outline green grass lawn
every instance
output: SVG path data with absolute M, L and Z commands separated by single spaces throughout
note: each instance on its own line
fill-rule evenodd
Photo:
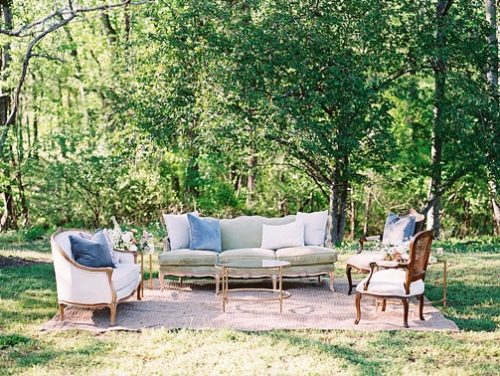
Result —
M 188 375 L 194 374 L 283 375 L 375 375 L 379 374 L 488 375 L 500 375 L 500 243 L 492 241 L 448 242 L 439 244 L 445 248 L 450 265 L 448 283 L 449 307 L 441 310 L 445 316 L 455 321 L 461 329 L 460 333 L 393 331 L 375 333 L 308 330 L 251 333 L 228 330 L 182 330 L 148 329 L 138 333 L 115 332 L 97 335 L 81 331 L 53 333 L 40 332 L 39 327 L 56 313 L 56 289 L 48 241 L 24 242 L 12 234 L 0 236 L 0 255 L 20 257 L 38 261 L 34 264 L 0 269 L 0 374 L 56 375 L 95 374 L 116 375 L 151 374 Z M 427 297 L 432 300 L 440 299 L 441 289 L 434 281 L 442 268 L 432 267 L 427 282 Z M 351 252 L 346 248 L 341 253 L 337 276 L 342 278 L 346 259 Z

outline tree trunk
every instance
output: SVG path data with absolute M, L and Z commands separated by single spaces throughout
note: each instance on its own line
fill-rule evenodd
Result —
M 253 200 L 253 195 L 255 187 L 255 179 L 256 175 L 255 173 L 257 161 L 257 157 L 253 154 L 255 151 L 254 152 L 253 147 L 251 151 L 252 155 L 249 157 L 247 167 L 248 167 L 247 184 L 247 204 L 251 204 Z
M 434 237 L 439 237 L 440 231 L 440 210 L 442 178 L 442 169 L 441 165 L 442 157 L 443 140 L 445 121 L 446 79 L 446 61 L 445 57 L 446 39 L 446 16 L 452 1 L 453 0 L 440 0 L 436 7 L 436 58 L 434 66 L 434 82 L 435 86 L 434 99 L 434 118 L 432 132 L 431 161 L 431 179 L 428 199 L 431 204 L 431 208 L 427 213 L 427 229 L 434 229 Z
M 4 185 L 1 193 L 3 202 L 3 213 L 0 219 L 0 231 L 4 231 L 16 227 L 12 190 L 9 160 L 9 150 L 0 156 L 4 162 L 4 168 L 2 172 L 7 183 Z M 10 108 L 10 88 L 3 87 L 3 84 L 0 88 L 0 124 L 6 124 Z M 11 59 L 11 47 L 9 41 L 2 46 L 2 50 L 0 72 L 0 82 L 4 83 L 7 75 Z M 13 25 L 11 4 L 10 0 L 2 1 L 0 10 L 3 20 L 5 30 L 12 30 Z
M 333 245 L 341 243 L 343 240 L 347 215 L 348 186 L 348 182 L 346 178 L 346 173 L 348 165 L 347 157 L 344 157 L 342 161 L 338 163 L 334 170 L 334 174 L 333 181 L 330 187 L 329 213 L 328 232 L 329 235 L 328 240 L 329 245 Z
M 368 188 L 368 192 L 367 197 L 365 203 L 365 215 L 363 229 L 363 234 L 364 236 L 368 236 L 368 226 L 371 212 L 372 204 L 372 188 L 370 185 Z
M 108 40 L 109 45 L 113 45 L 116 41 L 117 37 L 117 33 L 112 24 L 108 14 L 102 11 L 101 15 L 101 19 L 104 33 L 106 36 Z
M 497 12 L 495 0 L 485 0 L 485 5 L 486 19 L 490 27 L 490 35 L 487 37 L 490 44 L 489 49 L 491 52 L 488 57 L 488 69 L 486 78 L 493 96 L 494 96 L 498 102 L 498 81 L 499 59 L 499 49 L 497 31 L 498 26 L 497 19 Z M 500 207 L 498 201 L 498 191 L 495 178 L 489 172 L 488 181 L 489 191 L 492 208 L 495 232 L 496 236 L 500 236 Z
M 355 226 L 356 210 L 354 198 L 354 188 L 352 187 L 350 191 L 350 237 L 349 235 L 350 240 L 354 240 L 355 234 Z

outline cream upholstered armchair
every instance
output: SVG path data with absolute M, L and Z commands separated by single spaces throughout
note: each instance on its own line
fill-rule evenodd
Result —
M 69 235 L 89 234 L 88 232 L 79 230 L 59 230 L 51 236 L 51 245 L 56 279 L 60 319 L 64 320 L 64 307 L 70 305 L 91 308 L 100 308 L 109 307 L 111 312 L 110 321 L 113 327 L 115 324 L 117 304 L 131 297 L 137 290 L 137 299 L 140 300 L 140 286 L 141 280 L 140 269 L 136 263 L 136 255 L 132 252 L 114 250 L 118 256 L 118 263 L 115 268 L 108 267 L 102 268 L 94 268 L 81 265 L 75 262 L 72 255 Z
M 425 284 L 424 282 L 429 259 L 433 237 L 433 230 L 420 232 L 413 237 L 410 244 L 409 260 L 396 266 L 385 269 L 386 270 L 374 271 L 377 267 L 377 261 L 370 264 L 371 274 L 356 286 L 356 300 L 355 300 L 357 312 L 355 324 L 359 323 L 361 316 L 361 300 L 363 296 L 371 296 L 382 301 L 382 311 L 385 311 L 386 303 L 387 300 L 402 300 L 404 311 L 403 321 L 404 327 L 408 328 L 408 322 L 409 300 L 413 297 L 417 297 L 419 301 L 419 314 L 420 320 L 424 320 L 423 313 Z

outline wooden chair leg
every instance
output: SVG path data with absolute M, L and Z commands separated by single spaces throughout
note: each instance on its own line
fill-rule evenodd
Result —
M 418 297 L 419 301 L 419 316 L 420 320 L 424 321 L 425 319 L 423 315 L 424 301 L 424 296 L 423 294 Z
M 334 289 L 334 285 L 333 287 L 335 277 L 334 272 L 335 271 L 330 271 L 329 274 L 329 289 L 334 292 L 335 291 Z
M 359 323 L 361 316 L 361 308 L 360 304 L 362 295 L 359 293 L 357 293 L 356 296 L 355 300 L 356 310 L 356 318 L 354 323 L 357 324 Z
M 160 290 L 163 291 L 165 287 L 165 282 L 164 280 L 165 274 L 161 272 L 159 274 Z
M 352 289 L 353 288 L 351 272 L 352 271 L 352 267 L 349 265 L 347 265 L 346 270 L 347 277 L 349 286 L 348 295 L 351 295 Z
M 403 298 L 402 301 L 404 309 L 404 318 L 403 316 L 404 326 L 405 328 L 409 328 L 408 321 L 408 315 L 409 307 L 409 303 L 407 298 Z
M 181 290 L 183 287 L 183 278 L 181 277 L 179 277 L 179 283 Z
M 137 293 L 137 300 L 141 300 L 141 286 L 142 282 L 140 282 L 136 290 L 138 291 L 136 291 Z
M 382 309 L 381 307 L 382 312 L 385 312 L 386 310 L 386 299 L 382 299 Z
M 273 274 L 272 277 L 272 285 L 273 291 L 277 291 L 277 287 L 278 277 L 276 274 Z
M 64 312 L 65 308 L 64 304 L 60 303 L 59 304 L 59 318 L 62 322 L 64 319 Z
M 110 306 L 110 326 L 115 326 L 116 322 L 116 317 L 117 305 L 116 303 L 112 303 Z
M 319 275 L 317 276 L 318 280 L 318 284 L 321 285 L 321 276 Z

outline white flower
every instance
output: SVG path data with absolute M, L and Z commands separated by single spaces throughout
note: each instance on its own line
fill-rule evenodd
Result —
M 121 238 L 123 242 L 127 244 L 131 243 L 131 242 L 134 237 L 132 232 L 129 231 L 124 233 L 123 234 Z
M 129 246 L 129 250 L 133 252 L 137 252 L 137 250 L 138 250 L 136 245 L 133 244 Z

